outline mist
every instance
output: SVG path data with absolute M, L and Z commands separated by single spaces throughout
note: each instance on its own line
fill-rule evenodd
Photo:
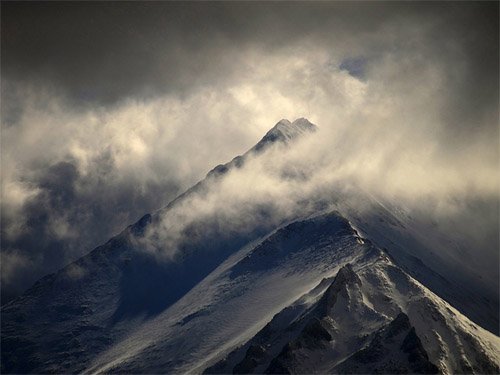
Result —
M 57 15 L 56 5 L 45 5 L 30 30 L 13 28 L 15 21 L 30 19 L 32 11 L 21 5 L 2 5 L 2 273 L 2 297 L 5 301 L 20 293 L 41 276 L 54 271 L 91 250 L 146 213 L 155 212 L 206 175 L 209 169 L 247 151 L 279 120 L 305 117 L 320 129 L 287 147 L 277 147 L 249 159 L 243 168 L 228 173 L 224 179 L 165 214 L 149 236 L 161 239 L 160 257 L 172 261 L 186 226 L 216 216 L 220 228 L 230 231 L 250 230 L 262 217 L 258 215 L 263 206 L 274 213 L 265 219 L 277 224 L 307 213 L 308 203 L 332 199 L 334 192 L 359 191 L 397 204 L 419 216 L 437 221 L 444 231 L 461 232 L 493 279 L 498 261 L 499 194 L 498 61 L 498 4 L 434 4 L 403 6 L 395 4 L 366 4 L 358 10 L 345 4 L 244 4 L 238 6 L 203 4 L 211 17 L 203 17 L 192 5 L 150 4 L 150 8 L 136 4 L 124 4 L 116 10 L 103 5 L 71 7 L 58 4 L 66 18 Z M 82 56 L 90 37 L 68 23 L 70 18 L 84 30 L 98 29 L 104 37 Z M 40 29 L 40 49 L 29 59 L 25 53 Z M 53 30 L 71 30 L 74 38 L 54 35 L 43 22 L 57 26 Z M 190 31 L 180 22 L 164 22 L 182 16 L 196 26 Z M 127 28 L 128 44 L 108 23 Z M 136 22 L 130 19 L 137 7 L 141 9 Z M 83 8 L 86 17 L 76 15 Z

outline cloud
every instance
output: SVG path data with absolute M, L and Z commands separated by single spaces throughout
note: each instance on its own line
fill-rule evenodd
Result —
M 361 211 L 374 208 L 370 206 L 358 205 L 355 199 L 365 202 L 364 194 L 375 197 L 375 202 L 396 202 L 417 216 L 421 215 L 428 220 L 456 220 L 462 215 L 473 216 L 481 220 L 481 225 L 471 225 L 469 218 L 463 232 L 469 235 L 485 234 L 495 228 L 498 221 L 493 214 L 498 211 L 498 172 L 493 165 L 480 165 L 480 160 L 474 160 L 472 166 L 436 159 L 433 150 L 422 152 L 413 146 L 414 138 L 405 138 L 398 134 L 389 135 L 382 132 L 361 137 L 356 133 L 350 137 L 333 138 L 330 128 L 321 128 L 318 132 L 298 140 L 288 147 L 277 146 L 259 154 L 247 156 L 242 167 L 231 169 L 219 179 L 209 178 L 202 190 L 193 192 L 175 205 L 160 214 L 157 225 L 152 225 L 146 235 L 146 248 L 170 259 L 174 259 L 181 245 L 192 240 L 191 226 L 201 223 L 217 223 L 216 228 L 222 232 L 245 233 L 264 223 L 272 227 L 287 221 L 312 214 L 318 209 L 318 202 L 334 203 L 338 199 L 353 196 L 351 204 Z M 495 250 L 495 242 L 483 243 L 482 250 Z M 497 201 L 490 208 L 476 206 Z M 266 213 L 265 217 L 259 214 L 265 207 Z M 391 126 L 386 120 L 383 126 Z M 475 209 L 466 206 L 473 203 Z
M 165 224 L 175 245 L 186 224 L 217 212 L 220 224 L 240 229 L 250 224 L 262 205 L 273 206 L 276 223 L 294 215 L 302 201 L 329 190 L 332 184 L 352 185 L 418 207 L 423 200 L 439 214 L 475 211 L 493 234 L 499 204 L 487 206 L 483 202 L 498 202 L 498 16 L 498 3 L 386 4 L 369 3 L 358 6 L 340 3 L 240 4 L 123 3 L 119 7 L 102 4 L 2 4 L 2 254 L 17 254 L 4 276 L 2 290 L 22 290 L 39 277 L 80 256 L 143 215 L 161 207 L 204 176 L 208 170 L 251 148 L 273 124 L 282 118 L 306 117 L 322 128 L 318 135 L 284 152 L 266 154 L 269 161 L 250 161 L 244 170 L 233 173 L 211 193 L 188 202 Z M 307 175 L 307 181 L 282 176 Z
M 7 251 L 2 251 L 1 256 L 1 277 L 2 287 L 4 295 L 2 296 L 8 299 L 13 298 L 16 294 L 20 292 L 18 285 L 23 283 L 23 274 L 28 273 L 33 266 L 33 261 L 14 248 Z
M 262 3 L 179 4 L 159 3 L 125 3 L 118 7 L 107 3 L 93 4 L 35 4 L 7 3 L 2 5 L 2 73 L 17 84 L 42 85 L 58 90 L 75 104 L 108 104 L 132 97 L 153 97 L 164 94 L 186 95 L 203 87 L 224 84 L 245 73 L 238 65 L 243 61 L 240 51 L 259 47 L 265 56 L 297 43 L 320 46 L 339 58 L 382 55 L 389 49 L 412 48 L 432 54 L 434 58 L 447 58 L 457 52 L 461 65 L 472 70 L 475 78 L 481 77 L 480 82 L 468 82 L 468 89 L 477 93 L 487 87 L 495 89 L 487 74 L 496 74 L 496 31 L 498 4 L 449 3 L 441 4 L 402 4 L 296 3 L 292 4 Z

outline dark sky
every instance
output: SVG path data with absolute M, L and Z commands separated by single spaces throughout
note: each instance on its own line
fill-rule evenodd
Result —
M 481 170 L 481 177 L 498 167 L 499 2 L 216 2 L 1 2 L 2 150 L 2 296 L 4 302 L 39 278 L 92 249 L 145 213 L 161 207 L 214 166 L 246 151 L 280 118 L 308 116 L 321 126 L 342 123 L 347 129 L 371 117 L 375 124 L 373 134 L 385 134 L 377 145 L 390 151 L 395 142 L 404 150 L 432 151 L 437 165 L 451 163 L 462 173 Z M 496 172 L 477 186 L 489 192 L 499 185 Z M 399 133 L 398 142 L 389 137 Z
M 446 53 L 447 43 L 459 43 L 463 50 L 463 62 L 470 65 L 469 85 L 474 80 L 479 88 L 474 87 L 469 98 L 477 97 L 477 91 L 496 88 L 494 78 L 498 73 L 498 4 L 494 2 L 423 2 L 419 3 L 383 2 L 331 2 L 250 3 L 204 2 L 3 2 L 2 7 L 2 76 L 17 83 L 47 85 L 61 91 L 80 104 L 87 102 L 111 103 L 129 96 L 155 95 L 167 92 L 183 94 L 200 85 L 213 83 L 228 75 L 240 73 L 231 55 L 250 46 L 257 46 L 269 53 L 300 40 L 308 40 L 326 47 L 354 53 L 368 52 L 376 54 L 389 40 L 378 40 L 371 34 L 397 31 L 398 27 L 430 27 L 426 48 Z

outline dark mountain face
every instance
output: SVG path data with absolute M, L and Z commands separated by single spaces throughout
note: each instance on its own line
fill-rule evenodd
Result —
M 223 359 L 206 369 L 205 373 L 260 373 L 283 374 L 320 373 L 359 374 L 382 373 L 420 373 L 429 374 L 446 372 L 450 370 L 454 373 L 494 373 L 499 369 L 493 356 L 487 360 L 473 349 L 468 355 L 465 363 L 461 358 L 461 352 L 466 346 L 453 347 L 458 343 L 479 342 L 474 333 L 457 321 L 450 322 L 458 317 L 447 308 L 442 310 L 441 301 L 428 298 L 426 290 L 393 264 L 383 252 L 374 248 L 353 264 L 349 263 L 341 267 L 333 279 L 323 279 L 316 287 L 274 316 L 272 320 L 250 340 L 233 351 Z M 429 341 L 430 334 L 447 330 L 453 326 L 457 330 L 451 335 L 455 338 L 444 345 L 439 334 Z
M 376 332 L 373 338 L 366 347 L 358 351 L 334 368 L 335 373 L 343 374 L 375 373 L 398 374 L 408 373 L 431 374 L 436 374 L 440 372 L 437 366 L 429 361 L 428 355 L 421 343 L 420 339 L 411 325 L 407 315 L 401 312 L 390 324 Z
M 29 372 L 73 367 L 77 371 L 81 371 L 85 362 L 113 342 L 113 337 L 125 331 L 122 322 L 145 317 L 154 317 L 177 301 L 212 271 L 235 250 L 274 229 L 266 222 L 267 210 L 263 206 L 259 213 L 262 224 L 229 235 L 219 228 L 215 218 L 192 223 L 185 230 L 187 239 L 179 246 L 182 250 L 175 261 L 164 261 L 143 250 L 141 240 L 151 226 L 161 219 L 159 214 L 147 215 L 102 246 L 55 274 L 50 275 L 40 280 L 22 296 L 2 307 L 2 369 L 8 372 Z M 208 174 L 206 178 L 161 211 L 161 215 L 194 193 L 203 196 L 208 185 L 216 184 L 223 174 L 234 168 L 240 168 L 250 154 L 264 151 L 278 142 L 285 145 L 306 132 L 314 131 L 316 127 L 304 119 L 293 123 L 283 120 L 272 129 L 273 138 L 266 137 L 254 148 L 224 166 L 218 166 Z M 29 332 L 34 328 L 41 330 L 34 339 Z M 66 346 L 68 337 L 75 338 L 74 345 Z M 87 324 L 97 315 L 98 319 L 92 325 Z
M 243 170 L 249 158 L 275 147 L 293 147 L 294 140 L 315 131 L 316 127 L 303 118 L 292 122 L 282 120 L 252 149 L 224 165 L 217 166 L 200 182 L 156 213 L 149 214 L 100 247 L 54 274 L 44 277 L 20 297 L 2 307 L 2 373 L 89 372 L 152 373 L 192 372 L 233 373 L 417 373 L 456 372 L 498 373 L 500 339 L 476 325 L 410 275 L 419 275 L 426 281 L 441 280 L 421 262 L 409 263 L 406 256 L 391 256 L 368 237 L 361 237 L 346 214 L 333 209 L 331 205 L 305 203 L 299 215 L 275 220 L 271 207 L 262 205 L 251 211 L 253 226 L 240 226 L 230 231 L 222 225 L 217 212 L 201 216 L 184 226 L 175 250 L 168 259 L 160 255 L 170 250 L 156 231 L 167 214 L 173 224 L 179 219 L 176 209 L 194 196 L 202 200 L 234 170 Z

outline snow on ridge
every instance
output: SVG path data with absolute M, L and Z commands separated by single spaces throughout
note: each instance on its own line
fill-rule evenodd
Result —
M 293 139 L 297 136 L 306 132 L 312 132 L 316 130 L 317 126 L 308 121 L 306 118 L 299 118 L 292 122 L 286 119 L 279 121 L 267 134 L 273 134 L 280 135 L 287 140 Z
M 271 321 L 251 339 L 206 369 L 205 373 L 374 373 L 386 372 L 443 373 L 498 373 L 499 338 L 474 324 L 452 307 L 408 275 L 383 254 L 365 264 L 348 264 L 339 269 L 330 285 L 312 301 L 304 296 L 275 315 Z
M 277 142 L 277 141 L 287 143 L 291 140 L 305 133 L 317 131 L 317 126 L 308 121 L 306 118 L 299 118 L 292 122 L 286 119 L 281 120 L 272 128 L 265 135 L 251 150 L 258 152 L 266 147 L 270 144 Z
M 281 119 L 274 127 L 270 129 L 258 143 L 248 151 L 242 155 L 236 157 L 226 164 L 220 164 L 218 165 L 208 172 L 207 177 L 216 177 L 225 174 L 233 167 L 240 168 L 245 162 L 248 155 L 259 153 L 267 149 L 271 146 L 277 143 L 287 144 L 306 133 L 311 133 L 317 131 L 317 126 L 308 121 L 306 118 L 299 118 L 292 122 L 287 119 Z

